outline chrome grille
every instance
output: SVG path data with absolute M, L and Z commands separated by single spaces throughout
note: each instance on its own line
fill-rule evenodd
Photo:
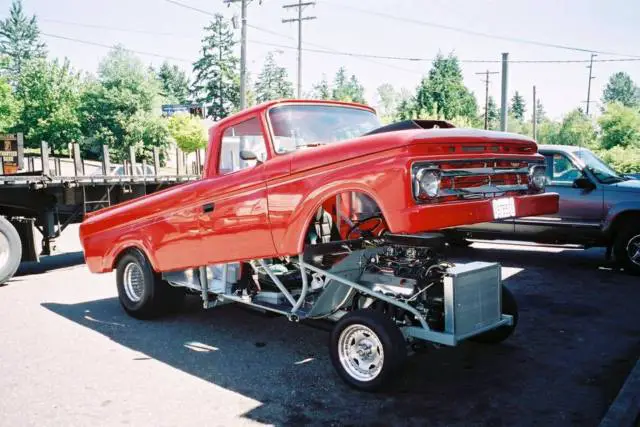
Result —
M 439 169 L 441 176 L 440 192 L 436 197 L 425 202 L 438 202 L 462 199 L 475 199 L 497 197 L 508 195 L 526 194 L 534 191 L 529 187 L 529 174 L 532 166 L 544 166 L 543 161 L 535 162 L 528 160 L 512 159 L 490 159 L 486 160 L 452 160 L 432 162 L 418 162 L 412 165 L 412 175 L 416 176 L 417 171 L 423 168 Z

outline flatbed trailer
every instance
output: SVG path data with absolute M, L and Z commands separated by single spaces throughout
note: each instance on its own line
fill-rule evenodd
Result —
M 10 175 L 0 174 L 0 285 L 10 280 L 22 261 L 39 261 L 41 255 L 52 255 L 56 253 L 56 239 L 71 224 L 80 223 L 86 213 L 117 204 L 172 186 L 199 179 L 201 168 L 198 160 L 188 174 L 184 163 L 177 160 L 176 174 L 160 174 L 159 150 L 154 150 L 154 175 L 137 175 L 135 153 L 131 149 L 129 158 L 124 164 L 125 175 L 110 175 L 111 168 L 108 147 L 103 146 L 102 174 L 85 175 L 85 161 L 81 158 L 78 144 L 73 144 L 73 175 L 65 174 L 59 158 L 49 158 L 47 144 L 42 142 L 40 156 L 40 170 L 35 170 L 33 158 L 28 159 L 28 171 Z M 42 235 L 42 244 L 39 249 L 35 243 L 37 231 Z M 142 162 L 142 172 L 147 172 L 146 163 Z M 176 158 L 183 159 L 178 151 Z

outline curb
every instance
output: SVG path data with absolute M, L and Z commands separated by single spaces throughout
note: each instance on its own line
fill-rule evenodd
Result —
M 599 425 L 599 427 L 635 427 L 640 425 L 640 358 L 628 376 L 623 386 Z

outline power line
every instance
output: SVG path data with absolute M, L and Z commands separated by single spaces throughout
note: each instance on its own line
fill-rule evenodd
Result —
M 525 44 L 582 52 L 603 54 L 607 55 L 622 56 L 640 58 L 640 55 L 632 55 L 615 52 L 598 50 L 544 42 L 521 38 L 498 35 L 471 30 L 432 22 L 419 20 L 414 18 L 408 18 L 376 11 L 363 9 L 331 1 L 323 0 L 326 3 L 330 4 L 367 14 L 420 25 L 443 29 L 458 32 L 475 36 L 495 39 Z
M 39 33 L 45 36 L 58 39 L 61 39 L 78 43 L 95 46 L 101 47 L 109 49 L 113 49 L 115 45 L 109 45 L 85 40 L 42 32 Z M 123 50 L 138 54 L 172 60 L 181 62 L 192 63 L 193 61 L 187 59 L 153 53 L 144 51 L 129 49 L 123 47 Z

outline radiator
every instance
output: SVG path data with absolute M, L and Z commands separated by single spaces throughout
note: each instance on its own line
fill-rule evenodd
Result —
M 459 340 L 473 335 L 482 331 L 487 327 L 501 320 L 501 269 L 498 263 L 474 262 L 466 264 L 461 264 L 448 269 L 448 273 L 444 280 L 445 314 L 445 332 L 452 334 Z

